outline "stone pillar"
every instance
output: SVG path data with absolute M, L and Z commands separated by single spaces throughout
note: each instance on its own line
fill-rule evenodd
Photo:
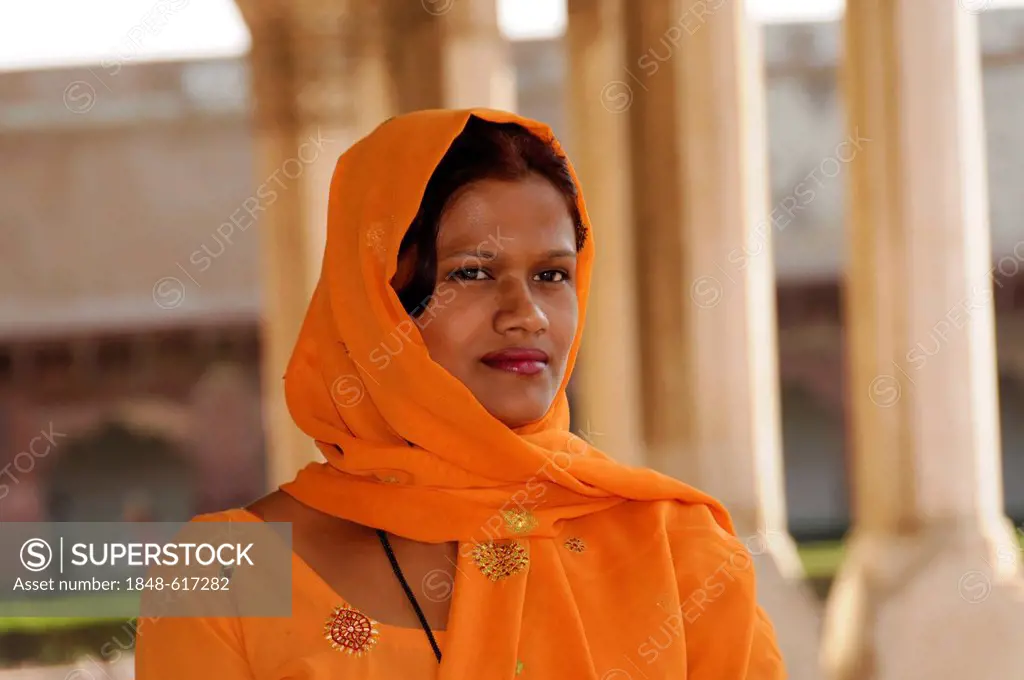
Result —
M 742 2 L 719 0 L 697 3 L 664 1 L 644 3 L 629 13 L 628 66 L 615 100 L 630 101 L 635 205 L 641 282 L 646 433 L 651 464 L 717 496 L 732 513 L 738 533 L 756 556 L 760 601 L 774 621 L 791 679 L 818 678 L 819 613 L 812 594 L 802 581 L 803 571 L 787 527 L 781 454 L 775 316 L 775 280 L 771 244 L 760 27 L 749 21 Z
M 404 0 L 386 0 L 388 32 L 388 58 L 396 83 L 398 106 L 402 111 L 439 107 L 454 108 L 485 107 L 514 110 L 516 105 L 514 69 L 507 40 L 501 34 L 498 23 L 496 0 L 423 0 L 419 2 Z
M 854 520 L 845 563 L 833 587 L 827 609 L 823 657 L 830 677 L 835 679 L 1002 678 L 1024 676 L 1024 659 L 1014 644 L 1024 626 L 1024 599 L 1017 579 L 1019 553 L 1003 511 L 993 326 L 991 266 L 977 20 L 961 3 L 893 0 L 848 3 L 845 22 L 845 94 L 848 128 L 871 140 L 852 161 L 848 201 L 848 261 L 846 282 Z
M 634 240 L 635 226 L 631 209 L 629 129 L 625 106 L 617 105 L 613 94 L 625 54 L 624 0 L 572 0 L 568 3 L 569 109 L 573 139 L 565 141 L 573 149 L 573 162 L 584 190 L 598 248 L 586 322 L 586 333 L 574 378 L 574 429 L 590 442 L 628 464 L 643 465 L 639 342 Z
M 319 275 L 326 235 L 326 213 L 330 179 L 340 153 L 395 112 L 386 62 L 382 13 L 370 3 L 338 2 L 288 4 L 249 0 L 239 2 L 252 34 L 251 69 L 255 103 L 254 134 L 258 163 L 253 203 L 258 215 L 263 248 L 264 351 L 263 368 L 264 418 L 267 431 L 268 483 L 270 489 L 292 478 L 299 468 L 320 456 L 310 439 L 294 425 L 285 403 L 282 378 L 311 295 Z

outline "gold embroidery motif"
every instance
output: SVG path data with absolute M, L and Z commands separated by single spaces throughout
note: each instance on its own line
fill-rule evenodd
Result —
M 502 515 L 509 530 L 514 533 L 519 534 L 528 533 L 537 527 L 538 522 L 535 516 L 527 510 L 523 509 L 502 510 Z
M 521 543 L 513 541 L 513 542 L 497 544 L 492 542 L 478 544 L 474 547 L 472 555 L 474 562 L 483 574 L 493 582 L 517 574 L 528 566 L 529 560 L 527 549 Z
M 386 254 L 386 247 L 384 242 L 385 232 L 383 228 L 379 225 L 374 225 L 368 230 L 366 235 L 368 244 L 370 248 L 379 259 L 383 260 Z
M 517 662 L 515 672 L 516 675 L 520 675 L 523 671 L 524 669 L 524 665 L 522 661 L 521 660 L 517 660 Z
M 405 471 L 392 469 L 381 468 L 368 473 L 367 477 L 383 484 L 406 484 L 411 482 L 412 476 Z
M 564 545 L 569 551 L 576 553 L 581 553 L 585 551 L 586 547 L 585 542 L 581 538 L 575 537 L 571 537 L 565 540 Z
M 355 609 L 345 606 L 335 607 L 324 626 L 324 636 L 335 650 L 342 651 L 350 655 L 360 656 L 372 649 L 377 643 L 379 635 L 377 622 L 371 619 Z

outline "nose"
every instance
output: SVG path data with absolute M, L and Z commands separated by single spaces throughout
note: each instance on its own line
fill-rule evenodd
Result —
M 496 331 L 501 334 L 519 332 L 531 335 L 542 333 L 547 330 L 549 323 L 548 318 L 543 309 L 538 305 L 531 292 L 529 283 L 516 278 L 509 278 L 500 282 L 498 288 L 498 300 L 497 311 L 494 318 L 494 326 Z

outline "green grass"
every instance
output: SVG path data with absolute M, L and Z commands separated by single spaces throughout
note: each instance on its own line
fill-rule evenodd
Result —
M 840 541 L 827 541 L 798 545 L 798 551 L 808 579 L 830 579 L 834 577 L 843 559 L 844 553 L 844 543 Z M 1016 536 L 1022 553 L 1024 553 L 1024 532 L 1017 531 Z
M 127 592 L 39 599 L 0 604 L 0 633 L 25 632 L 41 632 L 82 627 L 103 623 L 122 622 L 128 619 L 123 613 L 138 610 L 139 592 Z M 91 611 L 89 615 L 69 616 L 60 616 L 57 612 L 66 611 L 70 609 L 77 611 Z
M 830 579 L 835 575 L 842 561 L 844 552 L 844 544 L 840 541 L 830 541 L 798 545 L 798 552 L 804 567 L 806 575 L 809 579 Z

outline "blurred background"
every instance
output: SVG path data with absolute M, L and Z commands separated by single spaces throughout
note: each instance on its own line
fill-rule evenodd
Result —
M 665 178 L 652 163 L 638 162 L 646 138 L 627 117 L 654 121 L 658 71 L 671 69 L 683 42 L 711 31 L 721 1 L 627 4 L 557 0 L 397 0 L 379 3 L 249 0 L 35 0 L 4 3 L 0 15 L 0 521 L 127 520 L 173 521 L 247 503 L 283 481 L 311 456 L 282 415 L 277 378 L 318 269 L 328 182 L 338 153 L 391 114 L 428 106 L 495 105 L 550 123 L 579 167 L 584 186 L 606 191 L 617 173 L 632 172 L 632 201 Z M 768 251 L 777 338 L 752 332 L 749 345 L 769 347 L 777 372 L 775 430 L 781 445 L 765 468 L 755 467 L 755 505 L 784 505 L 784 513 L 762 513 L 743 526 L 791 535 L 800 565 L 777 569 L 814 620 L 791 646 L 817 648 L 820 622 L 854 520 L 853 435 L 844 281 L 847 264 L 849 165 L 862 147 L 886 135 L 864 127 L 860 143 L 843 119 L 843 4 L 824 0 L 748 0 L 753 65 L 762 77 L 766 154 L 760 172 L 772 217 L 752 231 L 739 259 L 722 249 L 718 279 L 755 282 L 745 261 Z M 1001 512 L 1015 526 L 1024 519 L 1024 165 L 1024 2 L 919 0 L 977 20 L 982 81 L 993 309 L 995 320 L 997 414 Z M 131 677 L 131 621 L 0 617 L 0 678 Z M 625 458 L 687 476 L 664 458 L 672 443 L 658 412 L 686 421 L 687 403 L 656 387 L 661 369 L 642 359 L 663 322 L 634 300 L 636 394 L 670 396 L 637 417 L 637 436 L 613 432 L 608 414 L 637 396 L 611 378 L 580 377 L 572 386 L 578 431 L 613 453 L 627 440 L 637 444 Z M 635 269 L 598 268 L 606 288 L 644 295 L 645 238 L 660 239 L 626 208 L 622 231 L 635 237 Z M 926 332 L 909 342 L 921 364 L 949 345 L 945 335 Z M 630 13 L 644 14 L 643 27 L 623 30 L 611 47 L 589 46 L 609 35 L 608 21 L 628 22 Z M 599 243 L 624 243 L 603 233 L 616 214 L 597 198 L 594 214 Z M 601 383 L 609 394 L 604 409 L 584 392 Z M 943 260 L 913 274 L 943 280 Z M 675 282 L 684 291 L 700 271 L 692 267 Z M 892 398 L 873 384 L 875 405 Z M 905 417 L 920 426 L 937 413 Z M 825 677 L 804 668 L 794 678 Z M 717 70 L 701 86 L 713 92 Z M 712 308 L 694 296 L 690 308 Z M 861 667 L 858 677 L 883 677 Z

